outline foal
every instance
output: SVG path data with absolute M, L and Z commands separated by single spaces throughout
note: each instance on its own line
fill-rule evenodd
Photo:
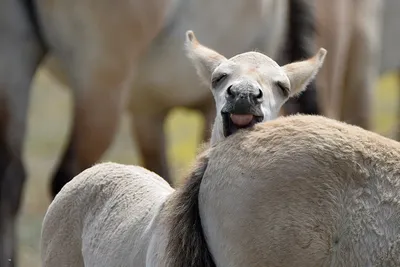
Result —
M 277 118 L 282 105 L 291 97 L 303 92 L 318 72 L 323 63 L 327 51 L 321 47 L 317 54 L 309 60 L 287 64 L 281 67 L 269 57 L 261 53 L 255 52 L 249 52 L 240 54 L 228 59 L 217 52 L 200 44 L 192 31 L 187 31 L 186 36 L 186 52 L 194 65 L 201 80 L 210 87 L 215 100 L 216 108 L 216 118 L 212 130 L 211 145 L 243 128 L 248 128 L 257 123 Z

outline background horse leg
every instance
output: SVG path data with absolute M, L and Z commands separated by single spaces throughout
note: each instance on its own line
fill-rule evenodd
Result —
M 345 74 L 348 68 L 348 55 L 350 48 L 353 29 L 353 2 L 346 0 L 337 0 L 333 2 L 329 0 L 320 0 L 316 2 L 317 28 L 318 33 L 316 37 L 316 42 L 319 47 L 324 47 L 328 51 L 325 62 L 316 78 L 318 90 L 318 101 L 322 110 L 323 115 L 333 119 L 340 120 L 342 112 L 342 103 L 345 78 Z
M 354 9 L 355 13 L 354 19 L 355 26 L 352 37 L 351 42 L 348 61 L 348 69 L 346 76 L 345 85 L 343 89 L 343 95 L 342 120 L 348 123 L 356 125 L 368 130 L 372 130 L 372 104 L 374 89 L 379 77 L 380 52 L 381 40 L 380 32 L 381 22 L 381 12 L 382 10 L 380 1 L 374 0 L 358 2 Z
M 143 167 L 156 173 L 166 180 L 168 183 L 172 184 L 172 182 L 169 171 L 166 150 L 165 133 L 164 129 L 165 119 L 169 110 L 141 113 L 130 110 L 132 119 L 131 126 L 132 140 L 136 141 L 140 155 L 141 155 Z
M 21 1 L 7 0 L 0 2 L 0 119 L 0 267 L 16 266 L 16 221 L 20 206 L 26 174 L 23 163 L 22 156 L 30 88 L 31 82 L 37 68 L 43 56 L 44 52 L 39 44 L 29 20 L 26 16 L 26 10 Z
M 78 80 L 74 92 L 74 109 L 72 130 L 71 130 L 68 144 L 61 161 L 52 179 L 51 186 L 51 193 L 53 197 L 60 191 L 63 186 L 79 173 L 97 162 L 112 142 L 119 124 L 120 116 L 122 109 L 123 89 L 121 85 L 124 81 L 126 69 L 110 69 L 97 63 L 97 67 L 87 68 L 90 70 L 83 78 Z M 72 77 L 78 77 L 82 74 L 77 67 L 76 71 Z M 95 62 L 94 64 L 90 66 L 96 66 Z

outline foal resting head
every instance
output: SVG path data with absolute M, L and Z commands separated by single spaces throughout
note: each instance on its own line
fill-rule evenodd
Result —
M 257 123 L 277 118 L 281 107 L 289 98 L 302 92 L 318 72 L 323 63 L 327 51 L 321 47 L 315 56 L 307 60 L 288 64 L 281 67 L 273 60 L 264 54 L 256 52 L 248 52 L 240 54 L 228 59 L 215 51 L 200 44 L 192 31 L 186 31 L 186 48 L 188 56 L 192 61 L 201 79 L 211 88 L 216 104 L 217 113 L 212 132 L 211 143 L 215 143 L 234 133 L 239 129 L 251 127 Z

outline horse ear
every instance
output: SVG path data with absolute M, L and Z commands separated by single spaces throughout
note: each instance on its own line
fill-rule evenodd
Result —
M 215 51 L 211 49 L 200 44 L 194 35 L 193 31 L 186 31 L 186 37 L 185 46 L 187 55 L 191 60 L 195 67 L 200 78 L 208 84 L 212 83 L 211 82 L 211 76 L 214 71 L 223 61 L 227 60 L 226 58 Z
M 288 77 L 290 81 L 290 96 L 293 96 L 303 91 L 306 87 L 313 79 L 316 75 L 323 64 L 327 52 L 324 48 L 320 48 L 316 55 L 311 58 L 307 60 L 292 63 L 285 65 L 282 67 Z

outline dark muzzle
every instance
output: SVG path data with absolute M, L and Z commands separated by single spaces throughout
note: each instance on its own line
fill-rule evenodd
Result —
M 223 120 L 224 137 L 228 137 L 240 129 L 253 127 L 257 123 L 262 122 L 264 118 L 261 107 L 261 103 L 259 95 L 248 92 L 243 92 L 236 94 L 228 92 L 227 102 L 221 112 Z

